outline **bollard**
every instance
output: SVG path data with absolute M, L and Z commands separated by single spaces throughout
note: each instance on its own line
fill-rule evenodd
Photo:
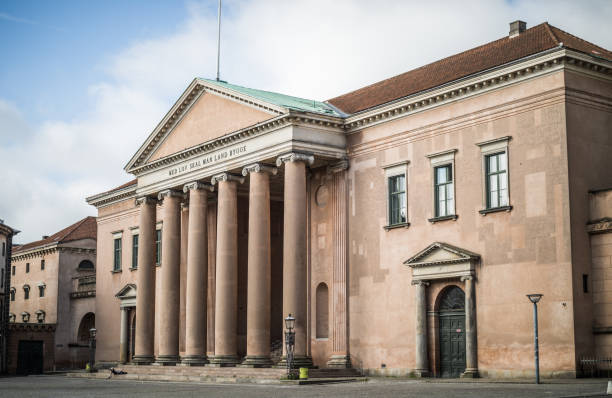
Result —
M 612 395 L 612 381 L 608 381 L 607 390 L 607 395 Z

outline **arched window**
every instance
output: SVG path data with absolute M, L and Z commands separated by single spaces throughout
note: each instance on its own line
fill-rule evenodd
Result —
M 26 284 L 26 285 L 23 286 L 24 292 L 24 299 L 27 300 L 29 299 L 30 287 L 30 286 Z
M 94 265 L 91 261 L 87 260 L 84 260 L 80 262 L 78 266 L 78 270 L 94 270 Z
M 77 336 L 79 344 L 85 344 L 89 343 L 90 329 L 95 327 L 95 314 L 90 312 L 84 315 L 80 323 Z
M 22 312 L 21 314 L 22 318 L 22 322 L 24 323 L 28 323 L 30 319 L 30 314 L 27 312 Z
M 456 286 L 451 286 L 443 291 L 439 306 L 439 311 L 456 311 L 460 312 L 465 310 L 465 294 L 462 289 Z
M 14 287 L 10 289 L 10 301 L 15 301 L 15 298 L 16 290 Z
M 9 316 L 9 322 L 14 323 L 16 319 L 16 315 L 14 313 L 10 313 Z
M 45 317 L 45 312 L 43 310 L 39 310 L 34 314 L 36 314 L 38 323 L 44 323 Z
M 320 283 L 316 289 L 316 338 L 328 338 L 329 334 L 329 311 L 328 288 L 325 283 Z

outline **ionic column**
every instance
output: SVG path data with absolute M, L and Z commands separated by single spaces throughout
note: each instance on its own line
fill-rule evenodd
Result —
M 295 318 L 295 334 L 294 367 L 312 367 L 312 360 L 308 355 L 307 328 L 307 290 L 309 283 L 307 276 L 307 233 L 308 229 L 307 220 L 306 169 L 306 164 L 311 164 L 314 160 L 313 156 L 296 153 L 290 153 L 277 158 L 277 167 L 285 163 L 284 184 L 284 224 L 283 247 L 283 319 L 291 313 Z
M 124 364 L 128 362 L 128 308 L 126 307 L 121 308 L 120 333 L 120 363 Z
M 154 359 L 155 300 L 155 251 L 156 217 L 156 201 L 149 197 L 137 198 L 136 202 L 140 207 L 139 241 L 138 250 L 137 293 L 136 318 L 135 345 L 133 362 L 137 364 L 150 364 Z
M 276 168 L 254 163 L 244 168 L 242 172 L 244 176 L 250 175 L 248 247 L 247 330 L 247 355 L 242 365 L 257 367 L 271 366 L 272 362 L 270 358 L 270 314 L 271 306 L 270 299 L 271 277 L 270 192 L 269 174 L 276 174 Z
M 428 282 L 420 281 L 413 281 L 412 283 L 416 288 L 416 299 L 415 303 L 416 311 L 416 316 L 415 320 L 416 328 L 415 334 L 416 338 L 415 355 L 415 369 L 414 371 L 417 377 L 427 377 L 430 375 L 429 368 L 427 346 L 427 328 L 426 305 L 426 288 L 429 284 Z
M 208 243 L 207 224 L 208 202 L 208 192 L 212 190 L 212 186 L 198 182 L 194 182 L 184 186 L 184 193 L 189 192 L 189 210 L 187 260 L 186 283 L 186 320 L 185 355 L 182 359 L 182 363 L 188 365 L 202 365 L 208 363 L 206 352 L 207 301 L 208 267 Z
M 474 276 L 466 276 L 461 278 L 465 283 L 465 297 L 466 335 L 466 369 L 462 377 L 470 378 L 474 378 L 478 377 L 477 348 L 476 321 L 475 291 L 474 280 Z
M 327 363 L 327 367 L 340 368 L 351 368 L 349 349 L 348 321 L 348 308 L 347 261 L 348 256 L 347 193 L 346 171 L 348 167 L 348 161 L 345 160 L 328 166 L 327 173 L 330 177 L 330 184 L 332 211 L 333 250 L 332 257 L 332 283 L 331 287 L 332 305 L 332 355 Z
M 239 361 L 237 354 L 237 315 L 238 253 L 237 184 L 243 182 L 243 177 L 225 173 L 212 177 L 213 185 L 218 183 L 217 238 L 215 319 L 215 355 L 210 361 L 211 366 L 235 366 Z
M 159 351 L 155 362 L 162 365 L 175 365 L 179 359 L 179 327 L 180 305 L 180 203 L 183 197 L 182 193 L 171 190 L 166 190 L 159 193 L 158 200 L 163 200 L 162 252 L 161 275 L 161 303 L 159 311 L 160 321 Z

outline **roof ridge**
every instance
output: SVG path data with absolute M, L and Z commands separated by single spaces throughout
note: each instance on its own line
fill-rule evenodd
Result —
M 572 38 L 587 44 L 604 50 L 608 52 L 612 52 L 611 51 L 596 44 L 581 38 L 570 33 L 553 25 L 550 25 L 551 31 L 553 30 L 551 29 L 555 29 L 567 35 L 572 37 Z
M 551 26 L 548 22 L 544 22 L 544 24 L 546 28 L 547 31 L 553 40 L 554 41 L 558 44 L 561 42 L 559 40 L 554 33 L 551 28 Z
M 268 90 L 263 90 L 261 89 L 244 86 L 241 85 L 228 82 L 224 82 L 225 84 L 229 86 L 238 87 L 244 89 L 256 91 L 269 94 L 278 95 L 295 99 L 299 100 L 319 102 L 324 102 L 322 101 L 317 100 L 286 94 L 282 93 Z M 214 84 L 217 81 L 210 79 L 208 79 L 204 78 L 204 80 L 208 81 Z

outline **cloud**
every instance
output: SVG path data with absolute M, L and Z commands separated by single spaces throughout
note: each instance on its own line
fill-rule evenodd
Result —
M 40 24 L 39 22 L 24 18 L 17 17 L 7 13 L 0 12 L 0 19 L 20 24 L 35 25 L 41 26 L 55 30 L 64 32 L 67 31 L 63 28 L 44 24 Z
M 324 100 L 453 54 L 508 35 L 508 22 L 522 18 L 531 26 L 547 20 L 553 25 L 607 48 L 612 48 L 612 1 L 582 2 L 566 1 L 544 2 L 494 0 L 488 1 L 362 1 L 334 0 L 255 1 L 229 0 L 224 3 L 221 58 L 221 78 L 232 83 L 314 99 Z M 86 196 L 104 191 L 131 179 L 122 168 L 195 76 L 214 77 L 216 65 L 216 10 L 202 3 L 188 3 L 188 18 L 171 34 L 129 43 L 120 51 L 106 58 L 96 83 L 83 89 L 91 99 L 92 107 L 74 110 L 72 118 L 64 120 L 48 120 L 34 126 L 27 121 L 27 109 L 20 109 L 0 98 L 0 156 L 3 166 L 0 170 L 0 217 L 22 232 L 17 241 L 26 242 L 56 231 L 95 211 L 83 201 Z M 15 18 L 1 13 L 1 19 Z

